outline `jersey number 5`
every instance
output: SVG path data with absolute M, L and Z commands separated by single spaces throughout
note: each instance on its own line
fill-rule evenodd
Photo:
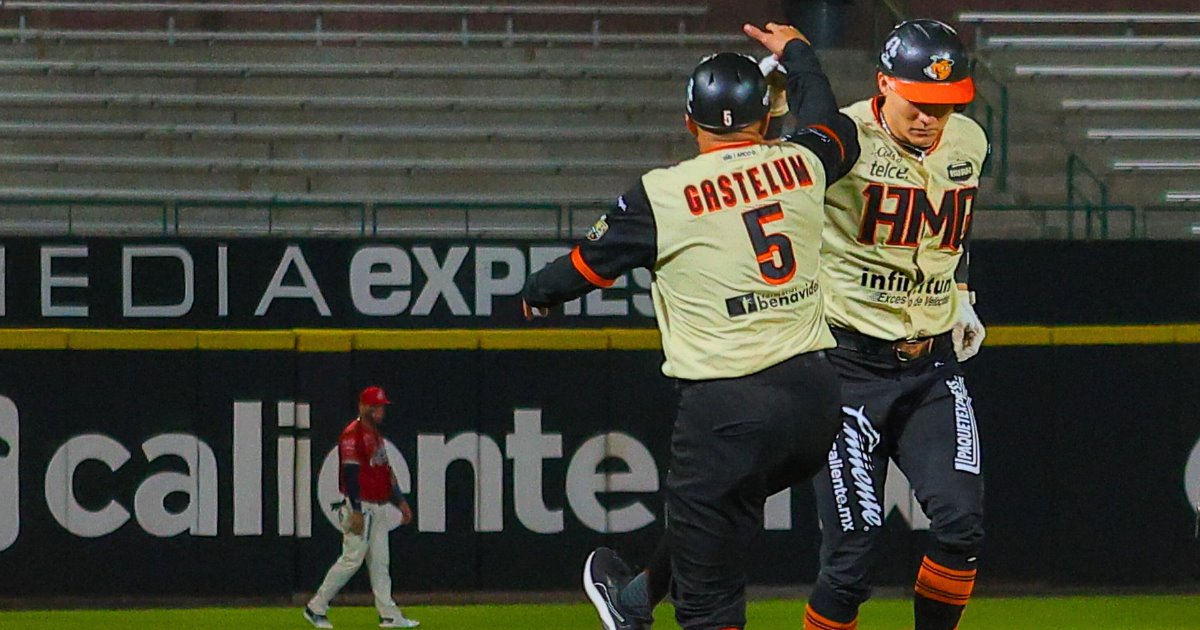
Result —
M 782 205 L 777 203 L 752 210 L 743 213 L 743 219 L 755 251 L 763 279 L 771 285 L 780 285 L 792 280 L 796 270 L 796 262 L 792 242 L 784 235 L 779 233 L 767 234 L 766 229 L 767 224 L 784 218 Z

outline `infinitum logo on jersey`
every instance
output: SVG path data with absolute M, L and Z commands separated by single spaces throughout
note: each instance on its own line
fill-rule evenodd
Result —
M 817 294 L 820 285 L 814 280 L 807 285 L 779 293 L 768 294 L 750 293 L 726 299 L 727 312 L 731 318 L 739 317 L 758 312 L 792 305 L 796 304 Z
M 980 475 L 980 457 L 978 433 L 976 421 L 972 405 L 972 400 L 967 391 L 964 378 L 956 375 L 953 379 L 945 381 L 955 400 L 956 434 L 956 453 L 954 461 L 955 470 Z

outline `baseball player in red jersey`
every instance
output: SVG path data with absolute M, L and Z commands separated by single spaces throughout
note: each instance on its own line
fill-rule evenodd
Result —
M 330 602 L 366 560 L 376 608 L 380 615 L 380 628 L 413 628 L 419 625 L 417 621 L 405 618 L 392 598 L 389 562 L 387 508 L 389 503 L 395 504 L 402 513 L 401 525 L 411 522 L 412 512 L 405 496 L 400 490 L 388 460 L 384 438 L 379 429 L 385 415 L 385 408 L 390 402 L 381 388 L 374 386 L 363 389 L 359 397 L 359 416 L 345 427 L 338 440 L 339 470 L 339 487 L 345 499 L 337 509 L 343 535 L 343 553 L 330 569 L 317 592 L 304 608 L 304 616 L 316 628 L 333 628 L 327 617 Z

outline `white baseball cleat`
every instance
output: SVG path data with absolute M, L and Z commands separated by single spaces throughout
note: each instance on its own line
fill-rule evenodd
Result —
M 419 621 L 413 620 L 400 615 L 399 617 L 389 618 L 380 617 L 379 628 L 415 628 L 420 625 Z
M 326 615 L 316 613 L 306 606 L 303 612 L 304 618 L 312 625 L 317 628 L 328 629 L 332 629 L 333 625 L 329 620 Z

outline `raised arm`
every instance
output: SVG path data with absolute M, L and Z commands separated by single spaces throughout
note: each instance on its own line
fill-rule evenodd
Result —
M 787 100 L 792 115 L 796 118 L 798 133 L 786 140 L 807 146 L 818 154 L 826 170 L 828 182 L 832 183 L 846 174 L 857 160 L 860 153 L 856 125 L 851 119 L 840 112 L 831 85 L 807 39 L 795 27 L 770 23 L 763 30 L 748 24 L 744 26 L 744 32 L 781 60 L 782 70 L 786 71 Z

